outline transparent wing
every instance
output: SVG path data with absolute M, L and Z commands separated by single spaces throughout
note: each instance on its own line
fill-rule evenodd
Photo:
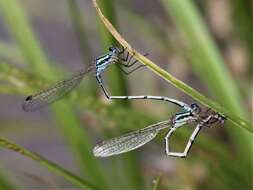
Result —
M 28 96 L 24 102 L 22 106 L 23 110 L 27 112 L 29 112 L 37 110 L 41 108 L 58 100 L 68 93 L 72 91 L 75 87 L 79 85 L 85 74 L 86 74 L 92 71 L 93 69 L 92 67 L 88 67 L 87 69 L 81 71 L 77 74 L 68 79 L 61 81 L 57 83 L 53 86 L 36 94 Z
M 151 125 L 143 129 L 137 131 L 131 132 L 122 136 L 113 138 L 109 140 L 100 142 L 94 147 L 93 152 L 94 156 L 99 157 L 107 157 L 127 152 L 138 148 L 142 146 L 153 139 L 158 133 L 161 129 L 167 128 L 169 123 L 169 120 L 165 120 L 167 121 L 160 122 L 153 125 Z

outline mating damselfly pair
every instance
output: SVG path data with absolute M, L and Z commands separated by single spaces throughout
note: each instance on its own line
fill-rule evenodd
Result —
M 117 47 L 110 47 L 108 53 L 96 59 L 94 64 L 79 72 L 68 79 L 59 82 L 47 89 L 27 97 L 22 106 L 23 110 L 28 112 L 37 110 L 58 100 L 78 86 L 86 74 L 90 73 L 95 75 L 97 81 L 103 92 L 108 99 L 147 99 L 165 101 L 172 103 L 180 107 L 183 111 L 173 116 L 169 120 L 157 123 L 140 130 L 106 141 L 97 144 L 93 150 L 94 155 L 98 157 L 105 157 L 119 154 L 133 150 L 138 148 L 150 141 L 157 135 L 160 130 L 170 128 L 165 138 L 166 148 L 166 154 L 170 156 L 181 157 L 185 157 L 190 149 L 194 140 L 199 132 L 204 127 L 209 127 L 215 124 L 223 124 L 225 118 L 219 114 L 210 110 L 202 111 L 200 107 L 195 103 L 190 105 L 180 101 L 166 97 L 160 96 L 140 95 L 142 96 L 110 96 L 105 87 L 101 76 L 102 72 L 111 64 L 115 64 L 122 70 L 124 74 L 129 74 L 135 71 L 144 65 L 135 66 L 138 62 L 137 60 L 133 60 L 133 56 L 130 56 L 128 52 L 126 52 L 124 48 L 121 49 Z M 185 148 L 184 152 L 171 152 L 169 149 L 169 138 L 176 129 L 186 124 L 192 123 L 194 121 L 197 125 L 190 138 Z M 130 70 L 124 70 L 130 67 Z

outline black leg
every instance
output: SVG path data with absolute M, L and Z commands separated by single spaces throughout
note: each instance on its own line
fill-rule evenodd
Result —
M 128 72 L 130 74 L 135 71 L 141 68 L 141 67 L 145 67 L 146 66 L 142 64 L 132 70 Z
M 96 77 L 97 81 L 101 88 L 105 96 L 109 99 L 110 99 L 109 96 L 109 95 L 105 87 L 104 86 L 103 81 L 101 75 L 96 75 Z
M 126 75 L 129 75 L 129 73 L 123 69 L 120 65 L 118 65 L 119 69 Z
M 130 67 L 137 63 L 139 61 L 137 60 L 136 60 L 131 63 L 130 63 L 133 57 L 133 55 L 131 55 L 130 59 L 127 61 L 126 59 L 127 63 L 121 65 L 124 65 L 126 67 Z M 145 54 L 143 55 L 146 56 L 149 54 L 147 53 Z M 128 52 L 128 54 L 129 54 L 129 53 Z
M 127 62 L 128 63 L 123 66 L 127 67 L 131 67 L 139 61 L 137 60 L 136 60 L 131 63 L 129 62 L 132 60 L 130 60 Z M 133 57 L 132 55 L 131 59 Z
M 126 50 L 127 49 L 122 46 L 121 47 L 121 52 L 120 50 L 119 54 L 124 54 L 124 53 Z
M 124 63 L 125 62 L 128 60 L 129 56 L 129 52 L 127 52 L 126 58 L 125 55 L 126 48 L 123 48 L 122 46 L 122 50 L 118 53 L 123 55 L 123 58 L 121 59 Z
M 129 59 L 129 52 L 128 51 L 126 57 L 124 57 L 122 59 L 123 62 L 126 62 Z M 123 55 L 124 56 L 124 55 Z
M 121 70 L 121 72 L 122 70 L 124 74 L 128 75 L 132 73 L 142 67 L 145 67 L 145 65 L 140 65 L 137 67 L 129 71 L 125 71 L 120 65 L 118 65 Z

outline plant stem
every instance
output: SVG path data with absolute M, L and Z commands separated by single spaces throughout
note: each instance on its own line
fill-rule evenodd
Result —
M 87 189 L 97 189 L 94 185 L 87 181 L 75 175 L 58 165 L 46 159 L 41 156 L 26 149 L 18 145 L 13 143 L 6 139 L 2 138 L 0 138 L 0 146 L 13 151 L 26 157 L 31 159 L 45 167 L 54 173 L 63 177 L 68 181 L 74 185 L 81 188 Z

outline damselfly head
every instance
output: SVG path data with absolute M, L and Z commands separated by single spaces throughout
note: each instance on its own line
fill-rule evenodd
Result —
M 115 46 L 110 46 L 109 49 L 110 52 L 114 54 L 119 54 L 120 52 L 119 48 Z
M 198 104 L 194 103 L 192 103 L 190 107 L 191 107 L 193 113 L 194 112 L 195 114 L 199 114 L 201 112 L 201 108 Z

